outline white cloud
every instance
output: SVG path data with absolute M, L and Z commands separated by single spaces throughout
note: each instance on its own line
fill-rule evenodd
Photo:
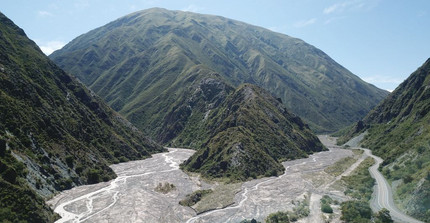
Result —
M 325 20 L 324 24 L 326 24 L 326 25 L 339 20 L 346 18 L 346 16 L 335 16 L 337 17 L 332 17 L 326 20 Z
M 399 84 L 403 82 L 403 79 L 398 78 L 389 76 L 376 75 L 374 76 L 363 77 L 363 80 L 370 83 L 388 84 Z
M 202 11 L 204 8 L 197 6 L 193 4 L 191 4 L 186 7 L 182 9 L 181 10 L 181 11 L 196 12 Z
M 56 50 L 60 49 L 61 48 L 65 45 L 65 43 L 61 41 L 50 41 L 46 42 L 38 42 L 38 44 L 43 53 L 47 54 L 45 55 L 50 55 L 52 53 Z
M 294 27 L 299 28 L 300 28 L 314 24 L 317 20 L 316 18 L 311 18 L 313 19 L 299 21 L 294 24 Z
M 377 6 L 380 0 L 348 0 L 338 3 L 336 3 L 330 6 L 325 8 L 323 11 L 324 14 L 340 13 L 345 11 L 354 10 L 368 10 L 372 9 Z
M 47 11 L 38 11 L 37 14 L 38 16 L 43 17 L 50 17 L 55 16 L 53 14 Z

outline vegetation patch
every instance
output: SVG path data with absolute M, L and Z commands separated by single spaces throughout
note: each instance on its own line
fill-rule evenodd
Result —
M 161 182 L 156 186 L 155 191 L 156 191 L 160 193 L 166 194 L 176 189 L 175 185 L 167 182 L 161 183 Z
M 205 196 L 213 192 L 213 190 L 209 189 L 207 190 L 199 190 L 195 191 L 192 193 L 186 196 L 186 198 L 180 201 L 179 202 L 180 205 L 184 206 L 188 206 L 190 207 L 194 205 L 198 202 Z
M 52 222 L 56 216 L 44 203 L 44 199 L 61 190 L 68 189 L 73 186 L 109 180 L 115 178 L 115 173 L 107 166 L 120 160 L 135 160 L 149 157 L 151 153 L 164 150 L 163 148 L 147 138 L 127 121 L 112 110 L 102 100 L 46 57 L 36 44 L 27 37 L 24 31 L 0 12 L 0 156 L 0 221 L 9 222 Z
M 334 176 L 338 176 L 342 174 L 344 172 L 353 164 L 359 159 L 355 157 L 357 156 L 352 157 L 348 156 L 350 157 L 346 157 L 338 161 L 334 164 L 324 169 L 325 172 L 329 174 Z
M 430 169 L 430 93 L 429 89 L 430 77 L 430 60 L 427 60 L 424 64 L 413 73 L 401 84 L 379 105 L 372 110 L 363 120 L 358 122 L 354 127 L 349 130 L 345 137 L 345 141 L 362 132 L 369 132 L 362 141 L 363 147 L 371 149 L 374 154 L 381 157 L 384 161 L 379 169 L 389 182 L 395 182 L 396 188 L 394 192 L 395 200 L 405 212 L 418 219 L 425 222 L 430 222 L 430 179 L 429 175 Z
M 334 201 L 333 200 L 330 196 L 326 195 L 324 195 L 323 198 L 320 199 L 321 205 L 321 210 L 323 213 L 327 213 L 329 214 L 333 213 L 333 209 L 332 209 L 331 205 Z
M 228 206 L 234 204 L 234 198 L 235 196 L 240 190 L 242 183 L 236 183 L 234 184 L 220 184 L 213 188 L 213 192 L 209 193 L 202 197 L 200 201 L 196 203 L 193 207 L 197 213 L 198 214 L 210 210 L 223 208 Z
M 368 157 L 353 171 L 351 175 L 342 177 L 342 181 L 347 187 L 345 194 L 353 198 L 354 200 L 343 202 L 341 205 L 341 209 L 342 213 L 341 220 L 348 222 L 364 223 L 368 222 L 389 223 L 393 222 L 390 215 L 388 210 L 384 209 L 377 213 L 376 214 L 372 213 L 369 203 L 373 191 L 372 191 L 375 181 L 371 176 L 368 168 L 375 163 L 374 158 Z
M 271 214 L 267 216 L 266 220 L 265 218 L 266 223 L 281 223 L 296 222 L 298 219 L 303 218 L 309 216 L 310 212 L 309 206 L 310 198 L 310 197 L 305 195 L 305 199 L 302 201 L 292 201 L 292 203 L 296 205 L 295 206 L 292 211 L 285 211 L 287 212 L 279 211 Z
M 369 201 L 373 192 L 372 188 L 374 187 L 375 181 L 370 175 L 368 168 L 375 163 L 374 159 L 368 156 L 349 176 L 345 176 L 341 179 L 347 188 L 345 194 L 353 198 L 358 200 Z
M 254 219 L 249 220 L 245 219 L 246 220 L 243 220 L 239 223 L 262 223 Z

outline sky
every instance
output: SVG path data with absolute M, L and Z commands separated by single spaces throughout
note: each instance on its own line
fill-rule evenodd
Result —
M 265 0 L 106 0 L 1 0 L 0 11 L 8 17 L 24 30 L 30 39 L 36 42 L 45 54 L 49 54 L 63 46 L 78 36 L 128 14 L 137 11 L 155 7 L 206 14 L 218 15 L 259 26 L 294 37 L 299 38 L 322 50 L 337 62 L 364 80 L 380 88 L 392 91 L 406 78 L 430 57 L 430 0 Z

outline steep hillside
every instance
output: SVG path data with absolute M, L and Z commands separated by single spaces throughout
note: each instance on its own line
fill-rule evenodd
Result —
M 127 117 L 131 122 L 154 136 L 164 138 L 157 134 L 169 101 L 177 101 L 183 88 L 189 87 L 191 82 L 183 81 L 193 73 L 195 66 L 200 66 L 210 73 L 217 73 L 232 86 L 236 87 L 244 83 L 251 83 L 267 89 L 282 100 L 290 111 L 301 116 L 315 130 L 320 132 L 335 131 L 362 118 L 372 108 L 388 93 L 364 82 L 334 61 L 323 52 L 301 40 L 226 18 L 178 11 L 170 11 L 162 9 L 150 9 L 128 15 L 80 36 L 50 56 L 58 65 L 76 76 L 104 99 L 116 110 Z
M 323 146 L 318 139 L 303 122 L 300 118 L 287 111 L 281 101 L 274 98 L 266 91 L 254 85 L 246 84 L 241 86 L 233 92 L 216 108 L 207 112 L 202 122 L 203 136 L 209 136 L 198 151 L 188 160 L 184 163 L 183 168 L 189 171 L 201 172 L 203 176 L 217 178 L 224 177 L 234 180 L 244 180 L 263 175 L 268 176 L 277 175 L 283 172 L 283 167 L 279 162 L 287 160 L 305 157 L 310 153 L 324 150 Z M 209 90 L 202 90 L 202 94 L 208 95 L 207 91 L 214 92 Z
M 116 176 L 107 164 L 134 159 L 149 157 L 151 153 L 163 150 L 160 146 L 143 136 L 141 132 L 106 105 L 96 96 L 59 68 L 44 55 L 33 41 L 29 40 L 22 30 L 0 12 L 0 220 L 7 222 L 52 222 L 55 217 L 52 212 L 44 203 L 43 199 L 58 191 L 70 188 L 76 185 L 106 181 Z
M 364 140 L 364 146 L 373 150 L 375 154 L 383 158 L 384 160 L 382 171 L 385 176 L 396 186 L 397 197 L 401 207 L 413 216 L 418 218 L 426 222 L 430 222 L 430 178 L 430 78 L 430 58 L 408 78 L 379 105 L 351 130 L 349 137 L 354 134 L 367 130 L 369 134 Z

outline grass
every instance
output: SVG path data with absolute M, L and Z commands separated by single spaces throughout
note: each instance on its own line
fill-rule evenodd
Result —
M 220 184 L 214 187 L 213 192 L 212 192 L 202 197 L 200 201 L 196 203 L 193 207 L 196 210 L 197 214 L 210 210 L 223 208 L 231 205 L 234 204 L 234 198 L 235 196 L 240 190 L 242 183 L 236 183 L 234 184 Z
M 354 149 L 352 151 L 354 155 L 352 157 L 350 156 L 343 158 L 332 165 L 324 169 L 325 172 L 336 177 L 337 176 L 341 175 L 344 172 L 352 165 L 358 160 L 359 156 L 363 154 L 363 151 L 361 150 Z
M 345 176 L 341 178 L 342 181 L 347 188 L 344 193 L 349 196 L 353 198 L 353 200 L 344 202 L 341 205 L 342 214 L 341 219 L 347 222 L 371 222 L 372 214 L 369 203 L 372 194 L 375 181 L 371 176 L 368 168 L 375 163 L 374 159 L 368 156 L 349 176 Z
M 373 186 L 375 181 L 370 175 L 368 168 L 375 163 L 374 159 L 368 156 L 349 176 L 345 176 L 341 179 L 347 187 L 345 194 L 350 196 L 356 199 L 366 201 L 366 202 L 370 200 L 373 190 Z
M 195 191 L 192 193 L 187 195 L 183 200 L 179 201 L 179 204 L 183 206 L 188 206 L 190 207 L 194 205 L 200 201 L 202 199 L 209 194 L 213 192 L 213 190 L 209 189 L 207 190 L 199 190 Z

